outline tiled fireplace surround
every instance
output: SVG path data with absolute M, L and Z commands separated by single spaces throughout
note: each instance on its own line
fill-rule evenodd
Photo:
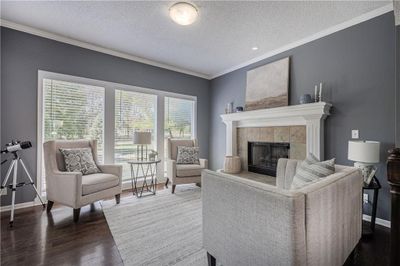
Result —
M 237 128 L 237 155 L 241 158 L 242 168 L 243 170 L 247 171 L 248 161 L 248 142 L 261 142 L 280 143 L 284 142 L 286 143 L 290 143 L 290 153 L 289 158 L 296 159 L 304 159 L 306 155 L 306 126 L 284 126 L 282 127 L 249 127 Z
M 221 115 L 222 120 L 226 126 L 226 155 L 237 155 L 241 157 L 242 165 L 242 169 L 247 171 L 248 142 L 285 142 L 290 143 L 290 151 L 289 158 L 298 159 L 304 159 L 307 153 L 313 153 L 318 159 L 323 159 L 324 149 L 324 121 L 329 114 L 331 104 L 323 102 L 318 102 L 309 104 L 297 105 L 267 109 L 257 110 Z

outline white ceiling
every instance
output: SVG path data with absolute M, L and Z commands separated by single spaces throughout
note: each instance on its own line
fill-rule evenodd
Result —
M 237 2 L 221 1 L 193 1 L 199 11 L 199 19 L 191 26 L 181 26 L 174 23 L 168 16 L 168 8 L 176 1 L 166 1 L 90 2 L 80 1 L 68 2 L 64 1 L 30 2 L 2 2 L 1 15 L 2 19 L 109 49 L 198 73 L 202 76 L 214 77 L 233 69 L 291 43 L 295 42 L 322 31 L 388 5 L 392 1 L 329 1 L 315 2 L 305 1 L 289 2 L 267 1 L 241 1 Z M 256 51 L 251 50 L 255 46 L 260 48 Z

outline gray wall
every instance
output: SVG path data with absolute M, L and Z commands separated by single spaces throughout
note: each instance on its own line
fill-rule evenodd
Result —
M 32 141 L 33 148 L 23 152 L 23 156 L 31 173 L 36 176 L 37 116 L 37 100 L 38 70 L 42 70 L 131 85 L 197 96 L 198 102 L 198 134 L 202 157 L 208 157 L 209 134 L 207 126 L 202 125 L 209 125 L 209 91 L 210 81 L 196 77 L 108 55 L 32 35 L 2 27 L 1 32 L 1 73 L 2 77 L 1 84 L 1 147 L 12 139 L 27 140 Z M 17 194 L 17 203 L 30 201 L 35 197 L 31 188 L 22 188 Z M 1 205 L 10 205 L 10 195 L 1 197 Z M 6 168 L 2 167 L 2 177 L 4 177 Z
M 211 81 L 211 120 L 210 157 L 211 169 L 222 168 L 225 151 L 225 127 L 218 115 L 223 114 L 225 104 L 231 101 L 237 106 L 243 106 L 245 101 L 246 71 L 287 56 L 291 56 L 290 77 L 290 104 L 298 104 L 299 97 L 306 93 L 313 94 L 314 85 L 323 81 L 328 92 L 324 96 L 324 100 L 333 104 L 332 115 L 326 120 L 325 151 L 325 158 L 336 157 L 339 164 L 353 165 L 347 158 L 347 143 L 351 136 L 351 129 L 359 129 L 361 139 L 377 140 L 381 142 L 381 163 L 377 174 L 383 186 L 379 199 L 378 212 L 378 217 L 389 220 L 389 192 L 386 177 L 385 161 L 387 156 L 386 150 L 394 146 L 395 136 L 395 72 L 394 68 L 395 56 L 394 16 L 391 12 L 363 23 L 314 41 L 222 76 Z

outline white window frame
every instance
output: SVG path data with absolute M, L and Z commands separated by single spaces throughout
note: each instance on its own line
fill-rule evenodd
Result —
M 105 88 L 104 121 L 103 127 L 104 141 L 104 163 L 114 163 L 115 122 L 115 90 L 122 90 L 150 94 L 157 96 L 156 115 L 156 130 L 157 134 L 155 137 L 159 158 L 164 162 L 164 135 L 165 103 L 165 97 L 172 97 L 182 99 L 191 100 L 195 103 L 193 107 L 192 128 L 193 138 L 197 138 L 197 96 L 188 95 L 135 86 L 105 81 L 75 76 L 39 70 L 38 71 L 38 87 L 37 110 L 37 178 L 36 184 L 39 192 L 42 192 L 42 182 L 44 175 L 42 167 L 43 159 L 44 120 L 43 117 L 44 112 L 43 85 L 43 79 L 50 79 L 68 82 L 101 87 Z M 157 176 L 159 182 L 165 181 L 164 172 L 164 163 L 159 164 Z M 130 181 L 125 181 L 123 188 L 128 188 Z

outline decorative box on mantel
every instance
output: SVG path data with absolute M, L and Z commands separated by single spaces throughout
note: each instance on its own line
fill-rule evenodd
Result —
M 222 120 L 226 125 L 226 156 L 233 156 L 237 155 L 237 128 L 244 127 L 265 127 L 306 125 L 306 148 L 307 154 L 311 153 L 321 160 L 324 160 L 324 121 L 330 113 L 329 111 L 332 105 L 330 103 L 322 102 L 315 103 L 296 105 L 266 109 L 248 111 L 221 115 Z

